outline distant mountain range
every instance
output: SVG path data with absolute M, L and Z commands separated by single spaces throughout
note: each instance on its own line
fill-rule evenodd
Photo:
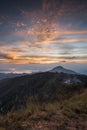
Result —
M 67 69 L 65 69 L 65 68 L 61 66 L 58 66 L 49 71 L 50 72 L 56 73 L 60 73 L 73 74 L 79 74 L 71 70 Z M 28 75 L 25 73 L 21 74 L 13 73 L 0 73 L 0 80 L 8 78 L 12 78 L 21 76 Z M 31 73 L 31 75 L 34 74 L 36 73 Z M 41 72 L 36 72 L 39 73 Z
M 22 76 L 27 74 L 22 74 L 10 73 L 0 73 L 0 80 L 2 80 L 8 78 L 12 78 Z

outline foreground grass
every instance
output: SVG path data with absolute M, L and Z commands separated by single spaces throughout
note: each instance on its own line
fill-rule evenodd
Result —
M 19 110 L 21 111 L 11 112 L 7 113 L 7 115 L 1 116 L 0 117 L 0 130 L 87 130 L 87 90 L 84 91 L 84 92 L 78 95 L 76 95 L 72 98 L 62 102 L 58 102 L 56 101 L 52 103 L 53 102 L 45 103 L 39 104 L 41 103 L 36 103 L 28 105 L 25 109 Z
M 68 116 L 76 117 L 76 115 L 78 119 L 78 115 L 82 117 L 87 117 L 87 90 L 85 90 L 85 92 L 79 95 L 76 95 L 72 98 L 71 99 L 64 102 L 61 107 L 63 107 L 63 110 L 66 115 L 67 113 L 67 117 Z
M 0 130 L 5 130 L 5 128 L 0 127 Z

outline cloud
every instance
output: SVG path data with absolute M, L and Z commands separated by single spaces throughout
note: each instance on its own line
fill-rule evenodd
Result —
M 35 63 L 43 64 L 47 64 L 56 63 L 64 61 L 69 62 L 73 61 L 77 61 L 79 62 L 82 61 L 80 62 L 84 61 L 87 62 L 87 56 L 68 56 L 70 55 L 64 56 L 43 56 L 29 55 L 21 55 L 23 56 L 19 55 L 13 55 L 7 54 L 9 55 L 0 53 L 0 59 L 8 60 L 9 63 L 14 64 L 24 64 L 33 63 L 37 64 Z
M 83 29 L 79 28 L 81 21 L 77 19 L 77 14 L 81 13 L 81 17 L 83 16 L 84 19 L 85 14 L 83 13 L 86 8 L 87 5 L 84 5 L 82 1 L 82 3 L 73 1 L 65 0 L 59 1 L 61 0 L 44 0 L 41 6 L 41 8 L 35 8 L 35 10 L 21 10 L 20 19 L 13 20 L 8 23 L 9 25 L 10 26 L 6 25 L 6 28 L 10 30 L 3 29 L 3 30 L 0 34 L 0 47 L 1 53 L 4 53 L 0 56 L 3 57 L 0 59 L 8 59 L 9 64 L 14 63 L 14 64 L 41 63 L 56 63 L 59 61 L 66 61 L 77 60 L 82 61 L 80 60 L 86 61 L 85 57 L 78 57 L 80 52 L 81 56 L 85 55 L 86 56 L 86 52 L 84 46 L 87 42 L 87 38 L 85 37 L 84 39 L 84 35 L 87 35 L 87 28 Z M 77 26 L 78 24 L 78 28 L 72 26 Z M 78 11 L 81 10 L 81 12 Z M 78 4 L 79 6 L 76 5 Z M 73 23 L 74 20 L 74 25 Z M 11 29 L 8 28 L 10 27 Z M 83 50 L 80 49 L 82 48 Z
M 0 52 L 0 59 L 7 59 L 10 60 L 8 59 L 12 60 L 12 57 L 10 55 L 6 54 Z
M 44 0 L 42 6 L 43 11 L 46 11 L 51 10 L 56 8 L 58 4 L 58 1 L 56 0 L 49 0 L 51 1 L 47 0 Z
M 15 48 L 12 48 L 5 50 L 11 53 L 24 53 L 26 51 L 24 50 L 20 48 L 21 49 Z
M 20 22 L 15 25 L 18 27 L 26 27 L 26 24 L 22 22 Z
M 37 40 L 34 40 L 35 43 L 42 44 L 40 43 L 44 44 L 42 43 L 47 44 L 48 44 L 52 42 L 53 40 L 53 42 L 66 43 L 81 42 L 87 42 L 87 38 L 81 38 L 77 39 L 79 38 L 67 39 L 62 39 L 60 40 L 58 38 L 62 37 L 65 36 L 63 37 L 68 36 L 75 36 L 76 38 L 76 35 L 80 35 L 87 34 L 87 30 L 73 30 L 75 31 L 71 30 L 56 30 L 51 28 L 47 28 L 41 25 L 37 25 L 30 30 L 27 31 L 29 32 L 27 32 L 30 37 L 31 35 Z M 59 40 L 55 40 L 57 39 Z
M 3 23 L 4 22 L 0 22 L 0 27 Z

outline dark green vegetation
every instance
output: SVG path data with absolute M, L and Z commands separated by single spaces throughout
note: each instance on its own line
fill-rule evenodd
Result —
M 1 114 L 0 119 L 0 126 L 1 130 L 87 130 L 87 76 L 81 75 L 70 75 L 62 73 L 58 74 L 59 73 L 55 73 L 45 72 L 46 73 L 41 73 L 37 74 L 24 76 L 6 80 L 0 81 L 0 105 L 1 111 L 0 109 Z M 65 79 L 71 79 L 78 79 L 81 81 L 80 83 L 72 82 L 68 84 L 64 83 Z

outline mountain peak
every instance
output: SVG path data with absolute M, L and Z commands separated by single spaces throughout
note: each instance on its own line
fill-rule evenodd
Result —
M 65 69 L 61 66 L 56 66 L 58 67 L 54 67 L 60 69 Z
M 77 73 L 71 70 L 65 68 L 61 66 L 58 66 L 49 71 L 52 72 L 57 73 L 55 72 L 59 73 L 63 73 L 72 74 L 77 74 Z

